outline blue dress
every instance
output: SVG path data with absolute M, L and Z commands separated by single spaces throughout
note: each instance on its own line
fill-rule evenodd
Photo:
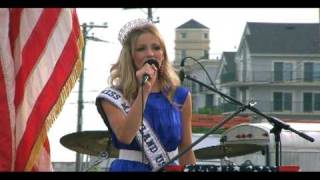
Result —
M 184 103 L 189 92 L 187 88 L 183 87 L 177 87 L 175 92 L 173 96 L 173 104 L 171 104 L 163 94 L 162 92 L 152 93 L 148 97 L 145 108 L 144 114 L 144 118 L 147 120 L 165 149 L 168 152 L 176 150 L 181 141 L 182 134 L 181 113 L 181 108 Z M 120 159 L 116 159 L 111 163 L 109 171 L 114 172 L 126 171 L 127 172 L 132 171 L 150 171 L 153 169 L 149 165 L 135 161 L 132 161 Z M 121 149 L 136 150 L 140 151 L 140 148 L 135 138 L 131 144 L 127 145 L 122 143 L 117 140 L 115 134 L 111 131 L 112 137 L 112 143 L 116 148 Z

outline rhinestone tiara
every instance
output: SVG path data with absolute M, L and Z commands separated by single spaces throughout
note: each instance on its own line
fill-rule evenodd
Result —
M 125 41 L 127 40 L 129 33 L 136 29 L 139 28 L 149 25 L 152 25 L 152 22 L 146 19 L 135 19 L 125 24 L 120 30 L 118 35 L 118 39 L 121 44 L 124 45 Z

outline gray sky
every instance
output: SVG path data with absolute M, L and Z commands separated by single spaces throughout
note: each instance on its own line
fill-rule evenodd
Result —
M 240 41 L 246 22 L 270 22 L 293 23 L 319 23 L 319 8 L 216 8 L 153 8 L 153 19 L 160 18 L 160 23 L 156 24 L 166 43 L 170 59 L 174 60 L 174 51 L 175 29 L 191 19 L 194 19 L 210 29 L 210 58 L 214 58 L 221 55 L 222 51 L 236 51 Z M 84 73 L 84 90 L 83 94 L 85 103 L 83 111 L 83 131 L 88 130 L 107 130 L 102 120 L 96 110 L 94 103 L 95 98 L 99 92 L 107 86 L 107 78 L 109 74 L 110 65 L 116 61 L 121 47 L 117 39 L 120 28 L 127 22 L 133 19 L 147 17 L 147 8 L 137 9 L 107 8 L 78 8 L 77 11 L 80 23 L 85 23 L 93 22 L 97 25 L 101 25 L 106 21 L 109 27 L 105 29 L 92 29 L 89 34 L 94 33 L 93 35 L 110 43 L 105 43 L 90 41 L 87 42 Z M 68 134 L 76 132 L 77 122 L 77 112 L 78 82 L 67 99 L 62 111 L 57 119 L 49 131 L 49 140 L 50 144 L 52 161 L 75 161 L 75 152 L 66 148 L 60 144 L 60 138 Z

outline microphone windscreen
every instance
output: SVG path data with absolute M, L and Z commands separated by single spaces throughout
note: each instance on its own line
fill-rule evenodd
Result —
M 159 64 L 157 60 L 153 58 L 148 58 L 150 59 L 146 59 L 144 63 L 144 64 L 148 63 L 149 65 L 153 65 L 151 64 L 155 65 L 158 70 L 160 69 L 159 66 Z

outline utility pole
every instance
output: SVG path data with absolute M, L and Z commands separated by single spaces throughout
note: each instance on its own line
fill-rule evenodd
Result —
M 153 21 L 152 8 L 148 8 L 148 19 L 149 21 Z
M 81 72 L 79 82 L 78 102 L 77 122 L 77 132 L 83 131 L 82 130 L 82 111 L 84 106 L 83 103 L 83 90 L 84 72 L 85 56 L 86 44 L 87 40 L 91 40 L 96 41 L 107 42 L 93 36 L 88 36 L 89 31 L 93 29 L 94 28 L 108 28 L 107 23 L 105 23 L 102 25 L 95 25 L 92 23 L 88 24 L 84 23 L 81 25 L 82 27 L 83 42 L 82 57 L 83 71 Z M 76 165 L 75 169 L 77 173 L 78 172 L 82 170 L 82 166 L 83 156 L 79 153 L 77 151 L 76 156 Z
M 152 22 L 155 23 L 159 23 L 160 21 L 158 16 L 156 21 L 155 19 L 154 21 L 153 17 L 153 13 L 152 8 L 147 8 L 147 19 Z M 134 9 L 132 8 L 124 8 L 125 10 L 130 9 Z
M 152 8 L 148 8 L 148 20 L 154 23 L 159 23 L 160 21 L 158 16 L 156 21 L 155 19 L 154 21 L 153 16 Z

